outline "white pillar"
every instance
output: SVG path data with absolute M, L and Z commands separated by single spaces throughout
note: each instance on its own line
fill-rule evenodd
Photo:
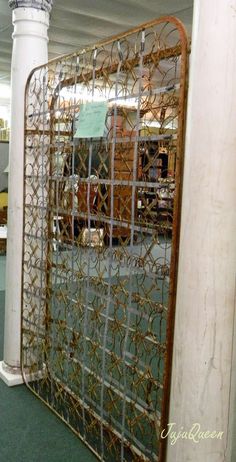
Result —
M 11 78 L 11 133 L 9 151 L 9 175 L 8 230 L 6 276 L 5 328 L 4 333 L 4 361 L 0 363 L 0 376 L 9 386 L 22 383 L 20 368 L 20 343 L 21 309 L 22 255 L 23 227 L 23 175 L 24 165 L 23 161 L 24 151 L 24 98 L 26 82 L 31 69 L 48 61 L 48 37 L 47 32 L 49 24 L 49 16 L 52 6 L 53 0 L 10 0 L 9 4 L 13 9 L 13 23 L 14 27 Z
M 186 143 L 180 251 L 175 330 L 170 413 L 169 422 L 174 424 L 171 431 L 181 432 L 181 438 L 174 444 L 173 434 L 169 437 L 167 462 L 231 462 L 231 444 L 232 412 L 236 379 L 234 343 L 236 254 L 236 85 L 235 81 L 236 69 L 236 0 L 195 0 L 194 12 Z M 188 432 L 195 423 L 199 424 L 202 432 L 210 431 L 211 435 L 197 433 L 197 426 L 192 434 Z M 195 432 L 196 442 L 192 439 Z M 197 441 L 200 436 L 205 438 Z

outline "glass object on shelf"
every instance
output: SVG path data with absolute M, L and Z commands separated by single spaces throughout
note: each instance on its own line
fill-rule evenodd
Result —
M 8 126 L 8 121 L 2 118 L 0 118 L 0 141 L 9 141 L 10 132 L 10 128 Z

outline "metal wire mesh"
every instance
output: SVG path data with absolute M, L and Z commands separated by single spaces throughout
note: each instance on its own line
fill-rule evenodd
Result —
M 82 439 L 102 461 L 159 461 L 164 459 L 164 448 L 159 431 L 165 426 L 168 414 L 178 243 L 180 198 L 187 69 L 187 40 L 182 26 L 175 18 L 164 18 L 143 25 L 129 32 L 72 55 L 54 60 L 32 71 L 26 89 L 24 243 L 22 314 L 22 370 L 28 387 L 59 415 Z M 104 125 L 101 110 L 105 115 Z

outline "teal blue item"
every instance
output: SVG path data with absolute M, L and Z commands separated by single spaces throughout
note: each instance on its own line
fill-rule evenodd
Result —
M 79 118 L 77 124 L 77 128 L 74 138 L 94 138 L 103 137 L 105 128 L 105 124 L 108 107 L 106 100 L 101 102 L 88 102 L 80 106 Z

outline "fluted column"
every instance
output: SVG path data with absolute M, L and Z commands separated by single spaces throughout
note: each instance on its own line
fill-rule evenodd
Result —
M 14 26 L 11 77 L 11 133 L 9 149 L 9 174 L 8 228 L 6 275 L 5 327 L 4 334 L 4 361 L 0 363 L 0 376 L 9 386 L 18 384 L 22 382 L 20 370 L 20 340 L 21 318 L 21 298 L 22 264 L 23 222 L 23 177 L 24 165 L 23 161 L 24 155 L 24 96 L 26 82 L 31 69 L 48 61 L 48 39 L 49 15 L 52 8 L 53 0 L 10 0 L 9 5 L 12 9 L 12 17 Z

